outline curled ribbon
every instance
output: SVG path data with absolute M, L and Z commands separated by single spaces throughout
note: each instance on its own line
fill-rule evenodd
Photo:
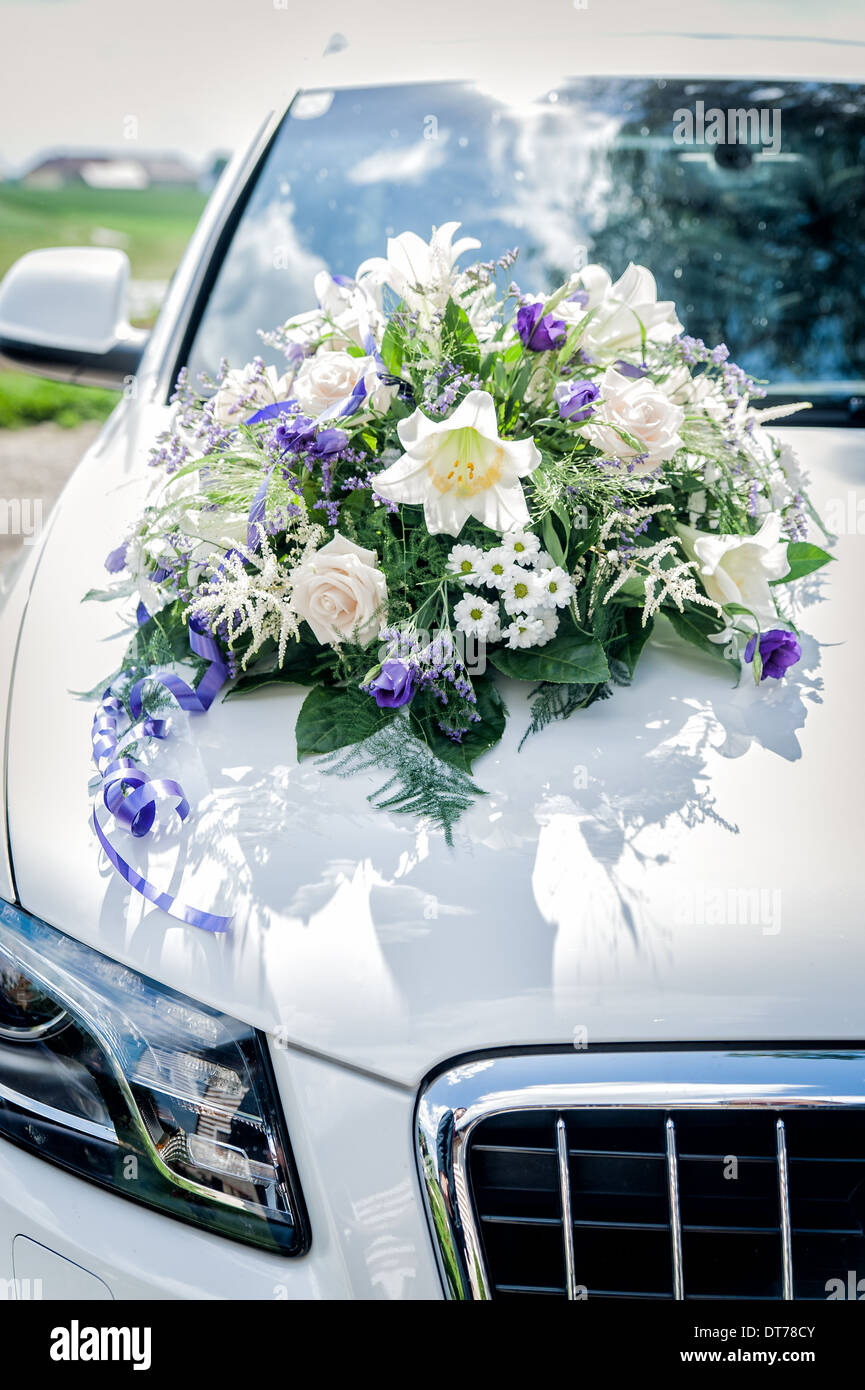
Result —
M 135 838 L 145 837 L 154 827 L 160 802 L 168 802 L 182 823 L 190 815 L 190 805 L 180 785 L 171 779 L 152 779 L 130 759 L 118 757 L 118 721 L 124 715 L 123 704 L 108 688 L 95 714 L 92 729 L 92 755 L 101 776 L 101 800 L 118 825 Z M 143 689 L 149 681 L 162 685 L 185 711 L 204 714 L 227 678 L 228 670 L 217 642 L 208 634 L 199 630 L 192 620 L 188 626 L 191 650 L 210 663 L 196 689 L 171 672 L 156 672 L 139 680 L 130 691 L 129 706 L 134 723 L 143 713 Z M 98 819 L 98 795 L 93 804 L 92 821 L 99 842 L 116 871 L 141 895 L 171 915 L 204 930 L 219 932 L 227 930 L 233 918 L 209 913 L 183 903 L 139 874 L 110 843 Z M 166 720 L 147 718 L 143 727 L 146 736 L 166 738 Z

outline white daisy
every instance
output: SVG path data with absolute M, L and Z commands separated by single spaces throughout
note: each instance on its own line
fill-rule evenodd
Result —
M 531 571 L 515 569 L 502 591 L 502 597 L 506 612 L 513 615 L 531 612 L 538 607 L 543 596 L 539 578 Z
M 484 582 L 479 572 L 479 567 L 484 559 L 484 554 L 478 547 L 467 545 L 458 545 L 451 550 L 447 563 L 447 568 L 449 572 L 472 586 L 476 586 Z
M 453 611 L 458 630 L 468 635 L 484 640 L 493 638 L 493 634 L 498 635 L 499 621 L 499 613 L 498 606 L 491 603 L 479 595 L 467 595 L 456 604 Z
M 574 586 L 570 577 L 564 569 L 559 566 L 555 566 L 538 575 L 538 582 L 542 596 L 539 601 L 543 607 L 550 609 L 563 607 L 568 604 L 574 592 Z
M 478 570 L 482 582 L 489 587 L 494 587 L 500 590 L 505 587 L 511 577 L 516 571 L 512 559 L 503 547 L 495 547 L 482 555 Z
M 553 568 L 555 563 L 551 555 L 546 550 L 540 550 L 535 557 L 535 568 L 540 572 Z
M 540 550 L 540 541 L 533 533 L 523 530 L 516 530 L 504 534 L 502 538 L 502 545 L 514 563 L 525 566 L 533 565 Z
M 559 623 L 559 615 L 555 610 L 541 609 L 537 614 L 544 628 L 544 635 L 534 644 L 538 646 L 543 646 L 548 642 L 557 634 Z
M 509 625 L 502 634 L 509 648 L 514 649 L 527 648 L 543 644 L 546 640 L 544 622 L 539 618 L 522 615 Z

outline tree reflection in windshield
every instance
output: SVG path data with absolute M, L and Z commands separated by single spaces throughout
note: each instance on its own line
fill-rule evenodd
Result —
M 654 270 L 662 298 L 674 299 L 689 332 L 712 344 L 724 341 L 747 372 L 787 390 L 852 392 L 865 390 L 865 87 L 822 83 L 693 81 L 604 78 L 569 81 L 518 111 L 475 87 L 462 84 L 416 85 L 304 94 L 282 123 L 218 275 L 191 354 L 191 370 L 213 372 L 223 354 L 238 363 L 263 350 L 256 332 L 314 306 L 313 277 L 319 269 L 350 275 L 367 256 L 383 254 L 386 237 L 410 229 L 428 238 L 431 226 L 455 219 L 481 241 L 485 258 L 519 246 L 514 277 L 528 291 L 559 281 L 587 259 L 604 264 L 616 278 L 631 259 Z M 707 109 L 759 108 L 780 112 L 782 149 L 776 155 L 759 143 L 683 144 L 675 141 L 676 113 L 700 103 Z

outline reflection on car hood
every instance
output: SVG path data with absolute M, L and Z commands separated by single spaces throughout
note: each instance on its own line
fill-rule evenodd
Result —
M 341 778 L 295 758 L 293 726 L 304 693 L 292 687 L 214 706 L 207 716 L 172 718 L 174 735 L 158 747 L 155 766 L 182 782 L 197 810 L 188 828 L 150 849 L 127 840 L 123 850 L 156 881 L 198 905 L 236 913 L 231 935 L 220 939 L 172 920 L 131 893 L 100 856 L 89 820 L 89 732 L 94 705 L 74 697 L 116 667 L 127 639 L 116 604 L 80 604 L 82 593 L 105 582 L 100 564 L 141 504 L 143 444 L 132 421 L 152 436 L 162 416 L 139 411 L 120 421 L 79 469 L 62 500 L 36 576 L 20 648 L 11 713 L 8 777 L 11 841 L 21 903 L 52 923 L 155 977 L 304 1047 L 412 1085 L 444 1057 L 495 1046 L 550 1043 L 848 1039 L 863 1036 L 857 804 L 863 782 L 861 615 L 863 540 L 842 535 L 835 566 L 802 584 L 803 661 L 786 683 L 733 689 L 728 672 L 658 629 L 632 686 L 517 747 L 527 722 L 526 692 L 513 683 L 504 690 L 511 714 L 505 738 L 475 769 L 486 794 L 460 824 L 453 849 L 411 819 L 372 809 L 366 799 L 384 777 Z M 817 502 L 847 497 L 860 480 L 862 433 L 798 429 L 791 438 L 813 472 Z

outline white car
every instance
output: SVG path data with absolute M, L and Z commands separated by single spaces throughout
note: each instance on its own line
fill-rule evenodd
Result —
M 425 49 L 395 64 L 339 51 L 231 166 L 208 206 L 145 349 L 126 324 L 124 255 L 99 249 L 34 252 L 10 271 L 0 293 L 0 345 L 6 357 L 50 373 L 127 382 L 123 400 L 78 468 L 0 609 L 0 1271 L 10 1294 L 78 1299 L 469 1299 L 507 1296 L 825 1299 L 865 1277 L 865 1016 L 861 903 L 863 442 L 862 166 L 865 102 L 854 50 L 840 45 L 582 36 L 578 22 L 555 40 Z M 390 234 L 457 219 L 490 256 L 518 244 L 527 283 L 573 269 L 586 246 L 617 275 L 631 259 L 651 265 L 688 325 L 776 383 L 767 405 L 806 398 L 814 408 L 778 426 L 810 474 L 814 502 L 838 536 L 834 563 L 799 593 L 803 662 L 771 690 L 733 679 L 666 629 L 654 638 L 633 685 L 518 747 L 528 717 L 525 692 L 507 682 L 508 731 L 477 768 L 486 793 L 451 850 L 440 835 L 368 805 L 374 777 L 339 778 L 295 758 L 292 730 L 303 692 L 291 686 L 216 705 L 171 748 L 198 810 L 181 838 L 151 852 L 147 872 L 176 892 L 205 891 L 230 903 L 235 927 L 220 938 L 182 924 L 130 891 L 101 855 L 91 822 L 90 691 L 117 663 L 127 641 L 115 605 L 80 601 L 104 584 L 103 559 L 140 508 L 177 371 L 245 361 L 261 346 L 255 332 L 309 306 L 315 271 L 352 269 Z M 673 132 L 695 106 L 781 112 L 780 143 L 771 125 L 717 145 Z

